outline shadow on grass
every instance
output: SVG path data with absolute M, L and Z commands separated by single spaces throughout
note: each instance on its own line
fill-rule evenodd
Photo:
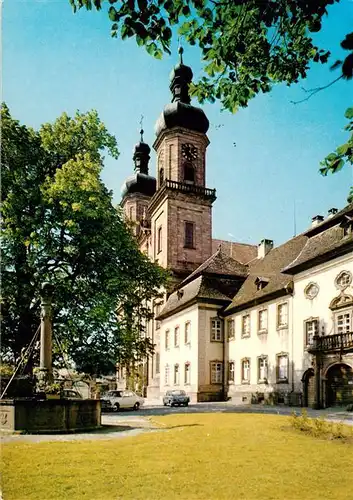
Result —
M 169 426 L 162 427 L 160 428 L 164 430 L 169 429 L 167 430 L 179 428 L 193 427 L 198 426 L 198 427 L 202 427 L 204 426 L 203 424 L 195 423 L 193 424 L 189 424 Z
M 100 428 L 93 431 L 92 430 L 92 434 L 106 434 L 122 432 L 130 431 L 140 429 L 145 429 L 145 427 L 134 426 L 126 425 L 115 425 L 103 424 Z

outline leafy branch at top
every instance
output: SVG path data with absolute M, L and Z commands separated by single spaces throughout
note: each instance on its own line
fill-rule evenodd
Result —
M 321 30 L 323 17 L 327 14 L 327 6 L 340 2 L 337 0 L 312 0 L 308 2 L 299 2 L 295 0 L 141 0 L 109 0 L 108 4 L 100 0 L 69 0 L 75 10 L 82 8 L 100 10 L 104 5 L 108 5 L 108 14 L 111 21 L 111 35 L 123 39 L 135 37 L 138 46 L 144 46 L 148 53 L 157 58 L 162 58 L 163 52 L 169 53 L 173 36 L 183 36 L 187 43 L 199 46 L 204 64 L 204 74 L 191 88 L 191 92 L 200 102 L 220 100 L 225 108 L 233 112 L 239 107 L 246 106 L 249 100 L 260 92 L 269 92 L 275 83 L 285 82 L 288 86 L 306 77 L 311 62 L 324 63 L 329 62 L 330 52 L 316 46 L 310 35 Z M 337 61 L 335 65 L 340 67 L 342 74 L 341 78 L 350 79 L 353 73 L 353 34 L 348 34 L 342 42 L 342 48 L 350 51 L 344 61 Z
M 343 129 L 350 132 L 350 136 L 347 142 L 337 147 L 335 151 L 331 153 L 321 162 L 322 168 L 320 169 L 320 173 L 325 176 L 329 173 L 335 173 L 339 171 L 343 168 L 346 163 L 352 165 L 353 165 L 353 107 L 346 109 L 345 116 L 350 122 Z M 348 202 L 353 202 L 353 187 L 351 187 L 350 192 L 348 198 Z

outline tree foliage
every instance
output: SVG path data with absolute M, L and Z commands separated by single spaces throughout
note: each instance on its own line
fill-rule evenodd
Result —
M 187 43 L 199 46 L 204 64 L 204 75 L 191 88 L 192 94 L 198 98 L 200 102 L 220 100 L 225 108 L 233 112 L 242 106 L 246 106 L 249 100 L 260 92 L 269 92 L 275 83 L 284 82 L 289 85 L 306 77 L 311 62 L 324 63 L 329 62 L 330 52 L 315 45 L 310 34 L 321 30 L 323 17 L 327 14 L 327 6 L 340 2 L 337 0 L 313 0 L 307 1 L 287 0 L 115 0 L 69 0 L 75 11 L 79 8 L 98 9 L 107 6 L 107 12 L 111 21 L 111 35 L 123 39 L 135 37 L 138 46 L 144 46 L 148 53 L 157 58 L 161 58 L 164 52 L 170 53 L 172 37 L 183 36 Z M 333 68 L 341 68 L 340 78 L 352 79 L 353 73 L 353 32 L 346 36 L 341 45 L 348 53 L 345 59 L 334 63 Z
M 347 142 L 337 147 L 335 151 L 329 154 L 321 163 L 322 167 L 320 170 L 321 174 L 325 176 L 329 173 L 335 173 L 339 171 L 343 168 L 345 164 L 349 164 L 353 167 L 353 107 L 347 109 L 345 113 L 345 117 L 349 120 L 348 124 L 343 128 L 350 133 L 350 137 L 348 138 Z M 353 202 L 353 187 L 351 187 L 350 192 L 348 198 L 349 203 Z
M 1 111 L 2 123 L 2 256 L 2 354 L 13 360 L 18 358 L 23 347 L 28 345 L 40 322 L 40 284 L 47 280 L 54 285 L 54 333 L 80 369 L 93 373 L 107 372 L 113 368 L 118 358 L 136 358 L 154 346 L 140 338 L 147 312 L 139 303 L 156 296 L 165 279 L 165 273 L 138 250 L 136 242 L 124 220 L 121 210 L 113 206 L 111 194 L 100 179 L 104 151 L 117 159 L 118 153 L 116 140 L 107 130 L 95 111 L 82 114 L 77 112 L 73 119 L 64 113 L 52 124 L 44 124 L 37 132 L 23 125 L 11 117 L 9 110 L 4 104 Z M 128 307 L 141 318 L 140 324 L 131 324 L 127 329 L 126 322 L 116 313 L 118 304 L 124 308 Z

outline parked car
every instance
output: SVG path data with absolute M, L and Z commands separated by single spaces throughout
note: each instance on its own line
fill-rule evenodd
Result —
M 144 399 L 133 392 L 128 390 L 111 390 L 102 396 L 101 401 L 101 409 L 109 411 L 118 411 L 121 409 L 131 408 L 137 411 L 144 403 Z
M 64 389 L 62 392 L 62 398 L 67 399 L 82 399 L 82 396 L 78 391 L 70 389 Z
M 163 398 L 163 403 L 166 407 L 169 403 L 171 407 L 176 405 L 179 406 L 188 406 L 190 399 L 189 397 L 184 390 L 168 390 Z

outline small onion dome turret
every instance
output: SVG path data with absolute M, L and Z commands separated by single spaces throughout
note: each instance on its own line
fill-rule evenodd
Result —
M 153 196 L 156 191 L 156 179 L 148 174 L 149 170 L 150 148 L 148 144 L 144 143 L 143 136 L 144 131 L 140 130 L 141 138 L 140 142 L 135 145 L 134 149 L 133 160 L 135 165 L 134 169 L 135 173 L 131 176 L 127 178 L 122 187 L 121 193 L 123 198 L 129 194 L 138 193 L 148 196 Z

